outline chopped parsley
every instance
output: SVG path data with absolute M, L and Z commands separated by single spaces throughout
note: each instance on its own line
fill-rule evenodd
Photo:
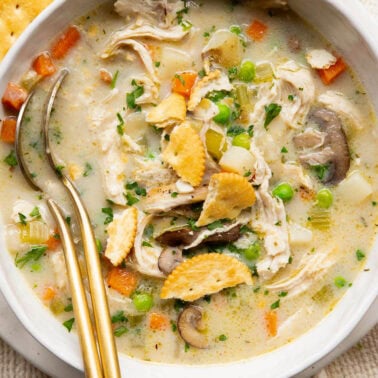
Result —
M 355 254 L 356 254 L 356 257 L 358 261 L 362 261 L 366 256 L 364 252 L 362 250 L 358 249 L 357 250 Z
M 198 75 L 201 79 L 202 78 L 206 76 L 206 72 L 205 69 L 201 69 L 198 73 Z
M 155 67 L 158 68 L 160 67 L 161 63 L 162 62 L 158 61 L 154 63 Z
M 312 170 L 319 180 L 320 180 L 324 179 L 329 169 L 329 166 L 325 164 L 326 165 L 317 165 L 311 166 L 311 168 Z
M 235 34 L 238 35 L 240 35 L 242 32 L 241 27 L 238 25 L 233 25 L 230 27 L 230 31 Z
M 228 70 L 228 76 L 231 81 L 236 79 L 238 76 L 238 67 L 230 67 Z
M 184 351 L 187 352 L 189 351 L 190 347 L 190 346 L 186 341 L 185 344 Z
M 294 101 L 294 95 L 290 94 L 289 96 L 288 94 L 288 100 L 290 101 Z
M 154 226 L 151 224 L 150 224 L 145 228 L 144 232 L 144 236 L 148 239 L 149 239 L 153 236 L 154 230 Z
M 70 303 L 64 307 L 64 312 L 71 312 L 73 311 L 73 307 L 72 303 Z
M 142 244 L 142 246 L 147 247 L 153 247 L 152 244 L 146 241 L 143 241 Z
M 219 341 L 226 341 L 227 340 L 227 336 L 223 334 L 222 334 L 218 337 Z
M 246 225 L 242 225 L 240 229 L 240 233 L 243 234 L 250 233 L 254 232 Z
M 116 115 L 117 117 L 119 122 L 116 127 L 117 128 L 117 132 L 121 137 L 124 133 L 124 125 L 125 123 L 123 118 L 120 113 L 117 113 Z
M 253 137 L 254 133 L 254 125 L 251 125 L 249 126 L 247 131 L 250 137 Z
M 376 201 L 372 201 L 372 206 L 377 206 L 377 202 Z
M 139 185 L 137 182 L 128 182 L 127 184 L 126 182 L 125 188 L 128 190 L 132 190 L 134 191 L 136 195 L 142 196 L 146 196 L 147 194 L 146 189 L 140 186 Z
M 16 255 L 16 258 L 15 263 L 18 268 L 22 268 L 28 263 L 32 261 L 36 262 L 37 261 L 41 258 L 46 251 L 47 250 L 47 246 L 35 246 L 21 257 L 19 259 Z
M 18 164 L 14 149 L 13 151 L 12 149 L 11 152 L 7 155 L 3 161 L 8 165 L 11 167 L 14 167 L 18 165 Z
M 206 97 L 207 98 L 213 102 L 218 102 L 226 97 L 230 95 L 229 91 L 221 90 L 220 91 L 216 90 L 217 91 L 213 91 L 207 94 Z
M 106 225 L 112 222 L 114 217 L 113 210 L 112 208 L 108 207 L 106 208 L 102 208 L 101 210 L 103 214 L 107 215 L 104 221 L 104 225 Z
M 59 165 L 55 167 L 55 171 L 58 176 L 58 177 L 62 177 L 63 175 L 63 169 L 66 168 L 62 165 Z
M 249 170 L 250 171 L 246 171 L 243 176 L 245 177 L 249 177 L 251 175 L 251 171 Z
M 186 83 L 182 76 L 178 74 L 175 74 L 174 77 L 179 80 L 182 85 L 185 86 L 186 84 Z
M 23 214 L 22 213 L 18 213 L 19 219 L 19 223 L 23 224 L 21 225 L 26 225 L 27 223 L 26 219 L 28 218 Z
M 281 153 L 288 153 L 288 150 L 284 145 L 281 149 Z
M 83 175 L 84 177 L 88 177 L 91 173 L 93 170 L 93 168 L 91 164 L 87 162 L 85 164 L 85 169 Z
M 68 216 L 65 218 L 66 224 L 70 226 L 71 224 L 71 218 L 72 217 Z
M 176 198 L 178 196 L 178 192 L 172 192 L 171 195 L 172 198 Z
M 96 244 L 96 246 L 98 253 L 102 253 L 103 249 L 103 246 L 101 240 L 96 238 L 95 242 Z
M 287 291 L 283 291 L 279 293 L 278 296 L 281 297 L 286 297 L 288 293 Z
M 276 302 L 272 303 L 270 307 L 272 310 L 275 309 L 279 308 L 280 306 L 280 300 L 279 298 Z
M 63 326 L 69 331 L 67 332 L 71 332 L 75 319 L 76 318 L 72 318 L 68 320 L 64 322 L 63 321 Z
M 110 88 L 113 89 L 115 88 L 119 74 L 119 70 L 117 70 L 114 74 L 112 78 L 112 80 L 110 84 Z
M 117 311 L 111 318 L 111 321 L 114 325 L 114 323 L 123 322 L 127 322 L 128 320 L 126 316 L 125 318 L 124 311 L 120 310 L 121 311 Z
M 275 103 L 271 103 L 270 105 L 266 106 L 265 107 L 265 120 L 264 124 L 265 130 L 269 124 L 279 115 L 282 109 L 283 108 L 279 105 Z
M 215 228 L 219 228 L 222 227 L 225 222 L 225 220 L 218 220 L 216 221 L 215 221 L 207 225 L 207 229 L 211 231 L 217 229 Z
M 176 323 L 172 320 L 170 321 L 171 325 L 172 332 L 176 332 L 177 331 L 177 327 Z
M 141 111 L 141 107 L 136 104 L 136 100 L 144 94 L 144 87 L 142 86 L 137 85 L 136 81 L 132 80 L 131 84 L 133 85 L 133 91 L 129 93 L 126 94 L 126 102 L 129 109 L 133 109 L 137 111 Z
M 227 136 L 233 137 L 242 134 L 246 132 L 246 131 L 243 127 L 235 125 L 230 127 L 227 130 Z
M 191 217 L 187 222 L 188 222 L 188 226 L 189 226 L 191 230 L 196 231 L 200 230 L 199 229 L 199 228 L 200 227 L 196 226 L 195 222 L 196 224 L 196 220 L 192 219 Z
M 139 202 L 139 199 L 131 194 L 132 193 L 128 192 L 124 194 L 124 195 L 126 199 L 128 207 L 129 206 L 131 206 Z
M 32 211 L 31 211 L 29 215 L 34 218 L 39 219 L 41 218 L 41 215 L 38 207 L 36 207 L 38 206 L 34 207 Z
M 119 337 L 120 337 L 126 333 L 128 332 L 128 328 L 127 328 L 124 326 L 120 326 L 115 329 L 113 333 L 114 333 L 114 336 Z

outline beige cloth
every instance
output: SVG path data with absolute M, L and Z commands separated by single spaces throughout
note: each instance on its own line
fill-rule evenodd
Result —
M 374 378 L 378 377 L 378 324 L 374 329 L 357 344 L 344 354 L 337 359 L 318 374 L 316 378 Z M 44 374 L 30 364 L 21 356 L 0 339 L 0 378 L 49 378 Z M 378 20 L 378 0 L 360 0 L 369 10 Z

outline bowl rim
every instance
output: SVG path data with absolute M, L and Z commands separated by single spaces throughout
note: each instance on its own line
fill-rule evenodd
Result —
M 298 340 L 311 335 L 315 336 L 317 331 L 324 322 L 332 316 L 341 315 L 336 312 L 342 302 L 353 303 L 352 296 L 357 290 L 358 284 L 362 278 L 361 271 L 356 278 L 356 283 L 343 297 L 338 303 L 334 310 L 312 329 L 303 334 L 293 342 L 268 353 L 246 360 L 231 362 L 226 364 L 208 365 L 168 365 L 138 360 L 123 355 L 120 362 L 137 370 L 143 366 L 154 367 L 162 372 L 157 375 L 150 376 L 172 376 L 178 372 L 186 370 L 198 373 L 204 371 L 203 378 L 209 373 L 226 371 L 231 372 L 237 367 L 244 369 L 251 366 L 256 359 L 263 361 L 269 356 L 285 353 L 283 349 L 291 353 L 291 346 L 298 344 Z M 280 376 L 293 376 L 320 359 L 335 348 L 354 328 L 366 312 L 378 295 L 378 266 L 377 261 L 373 261 L 373 252 L 378 250 L 378 236 L 366 262 L 371 269 L 371 290 L 363 295 L 363 299 L 359 302 L 353 317 L 347 319 L 344 325 L 322 349 L 297 363 L 291 368 L 286 369 Z M 375 59 L 378 63 L 378 41 L 374 40 L 372 32 L 377 26 L 362 6 L 354 0 L 322 0 L 322 2 L 332 7 L 345 17 L 348 22 L 367 44 L 374 55 Z M 53 344 L 48 335 L 37 334 L 34 330 L 34 321 L 30 319 L 17 299 L 10 283 L 4 274 L 0 274 L 0 288 L 13 311 L 31 335 L 49 350 L 70 365 L 78 369 L 83 370 L 81 358 L 73 358 L 67 355 L 66 351 Z M 6 76 L 17 54 L 28 41 L 32 34 L 36 30 L 63 6 L 72 0 L 56 0 L 43 11 L 27 28 L 7 54 L 0 65 L 0 79 Z M 92 0 L 93 6 L 103 1 L 100 0 Z M 0 273 L 5 268 L 0 264 Z M 0 224 L 0 236 L 3 228 Z M 356 21 L 364 19 L 364 23 Z M 45 306 L 40 303 L 41 309 Z M 233 375 L 239 376 L 237 372 Z

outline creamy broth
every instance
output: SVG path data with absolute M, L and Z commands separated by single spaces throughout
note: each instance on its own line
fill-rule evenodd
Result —
M 144 360 L 172 363 L 204 364 L 239 360 L 268 352 L 294 340 L 313 327 L 331 311 L 360 272 L 375 235 L 377 178 L 375 153 L 377 146 L 376 121 L 369 101 L 360 83 L 349 68 L 327 86 L 309 63 L 308 53 L 314 50 L 327 51 L 338 56 L 333 47 L 291 11 L 269 11 L 229 2 L 205 1 L 175 15 L 183 6 L 176 8 L 171 26 L 188 31 L 187 35 L 173 42 L 134 38 L 147 44 L 158 82 L 156 101 L 133 105 L 125 94 L 135 93 L 140 77 L 151 79 L 145 65 L 131 47 L 122 47 L 106 60 L 101 57 L 115 32 L 133 23 L 133 16 L 121 17 L 114 10 L 112 1 L 73 22 L 80 32 L 81 38 L 64 59 L 54 62 L 59 67 L 68 67 L 70 72 L 57 98 L 50 126 L 54 151 L 61 161 L 61 169 L 75 181 L 89 212 L 101 253 L 111 312 L 119 351 Z M 146 121 L 146 116 L 171 94 L 173 79 L 182 81 L 181 72 L 200 73 L 194 86 L 218 69 L 233 89 L 216 101 L 208 100 L 210 108 L 218 101 L 236 113 L 226 122 L 195 118 L 194 111 L 186 115 L 197 135 L 206 125 L 223 135 L 229 152 L 236 146 L 252 153 L 254 166 L 238 174 L 254 188 L 258 201 L 241 213 L 250 218 L 240 226 L 237 240 L 215 244 L 202 244 L 183 253 L 186 260 L 211 251 L 227 255 L 247 265 L 253 277 L 253 284 L 232 285 L 194 300 L 194 304 L 201 308 L 203 328 L 200 333 L 207 341 L 207 349 L 196 348 L 177 328 L 178 315 L 190 304 L 178 299 L 161 299 L 160 294 L 166 275 L 147 273 L 158 265 L 141 267 L 131 253 L 121 264 L 121 269 L 132 272 L 138 282 L 130 293 L 123 295 L 109 285 L 107 278 L 113 266 L 104 256 L 109 240 L 108 226 L 130 206 L 137 208 L 139 220 L 146 216 L 145 205 L 154 187 L 175 183 L 180 177 L 162 158 L 162 153 L 173 140 L 169 136 L 180 123 L 176 121 L 166 128 Z M 16 262 L 36 244 L 21 236 L 33 221 L 47 224 L 47 233 L 58 241 L 47 248 L 38 260 L 18 263 L 21 273 L 28 281 L 34 292 L 62 324 L 74 318 L 59 239 L 42 195 L 30 190 L 18 170 L 2 162 L 0 166 L 0 200 L 2 219 L 7 226 L 7 245 Z M 325 182 L 327 175 L 332 175 L 332 165 L 321 163 L 309 164 L 304 154 L 324 151 L 324 146 L 303 151 L 294 140 L 308 130 L 324 132 L 312 116 L 321 107 L 336 115 L 345 133 L 350 157 L 350 167 L 338 182 Z M 55 76 L 41 81 L 27 114 L 24 145 L 37 180 L 62 206 L 81 250 L 79 232 L 72 209 L 58 181 L 41 157 L 40 125 L 42 107 Z M 226 67 L 211 59 L 208 70 L 202 50 L 219 30 L 227 30 L 238 39 L 241 55 L 238 65 Z M 191 206 L 189 216 L 170 209 L 151 220 L 150 235 L 144 234 L 144 248 L 160 248 L 156 239 L 174 226 L 197 231 L 195 223 L 201 211 Z M 266 244 L 269 234 L 282 235 L 283 252 L 276 272 L 273 266 L 278 256 L 267 270 L 261 264 L 277 246 Z M 208 157 L 218 170 L 236 172 L 235 161 L 227 164 L 223 160 L 226 153 L 223 147 Z M 254 19 L 268 27 L 262 39 L 254 41 L 247 33 Z M 264 181 L 258 182 L 258 158 L 273 172 L 264 193 Z M 245 60 L 253 62 L 257 69 L 252 80 L 241 80 L 241 66 Z M 284 75 L 304 73 L 303 87 L 284 86 Z M 294 106 L 305 107 L 302 92 L 311 99 L 302 117 L 285 117 Z M 328 91 L 342 93 L 342 100 L 327 105 L 319 98 Z M 250 104 L 241 104 L 236 89 L 241 86 L 246 88 Z M 220 228 L 234 221 L 221 218 L 220 223 L 208 222 L 203 229 Z M 281 111 L 265 126 L 269 105 Z M 0 156 L 8 156 L 13 146 L 0 143 Z M 141 293 L 147 295 L 151 303 L 136 304 Z M 283 193 L 276 187 L 285 182 L 293 193 Z M 266 210 L 273 211 L 274 223 L 261 214 Z M 261 79 L 263 63 L 272 73 Z M 160 315 L 157 327 L 152 324 L 151 317 Z M 178 189 L 170 192 L 172 199 L 182 194 Z M 292 61 L 296 69 L 282 69 Z M 152 23 L 141 14 L 140 23 Z M 242 134 L 248 137 L 244 142 L 235 138 Z M 199 157 L 194 155 L 190 164 L 196 165 Z M 105 76 L 111 83 L 100 79 L 101 69 Z M 347 107 L 340 110 L 340 102 L 345 101 Z M 148 92 L 148 85 L 144 82 L 144 93 Z M 263 111 L 256 116 L 259 105 Z

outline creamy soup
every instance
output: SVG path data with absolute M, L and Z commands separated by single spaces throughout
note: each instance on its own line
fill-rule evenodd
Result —
M 181 2 L 120 0 L 107 3 L 78 19 L 34 60 L 30 69 L 16 84 L 9 84 L 2 101 L 10 116 L 15 116 L 31 87 L 36 88 L 23 123 L 23 148 L 33 177 L 63 208 L 81 257 L 80 235 L 73 210 L 57 178 L 44 159 L 40 125 L 46 96 L 61 67 L 70 69 L 58 95 L 50 124 L 50 137 L 55 155 L 59 158 L 58 173 L 67 175 L 77 186 L 89 212 L 98 245 L 118 349 L 129 356 L 158 362 L 200 364 L 233 361 L 266 353 L 296 339 L 328 315 L 361 271 L 375 235 L 377 177 L 375 152 L 377 148 L 376 120 L 365 92 L 342 55 L 289 9 L 261 9 L 262 2 L 215 1 Z M 44 195 L 30 189 L 20 173 L 14 154 L 14 119 L 6 117 L 1 126 L 0 203 L 8 250 L 31 289 L 69 331 L 76 329 L 59 233 L 47 208 Z

